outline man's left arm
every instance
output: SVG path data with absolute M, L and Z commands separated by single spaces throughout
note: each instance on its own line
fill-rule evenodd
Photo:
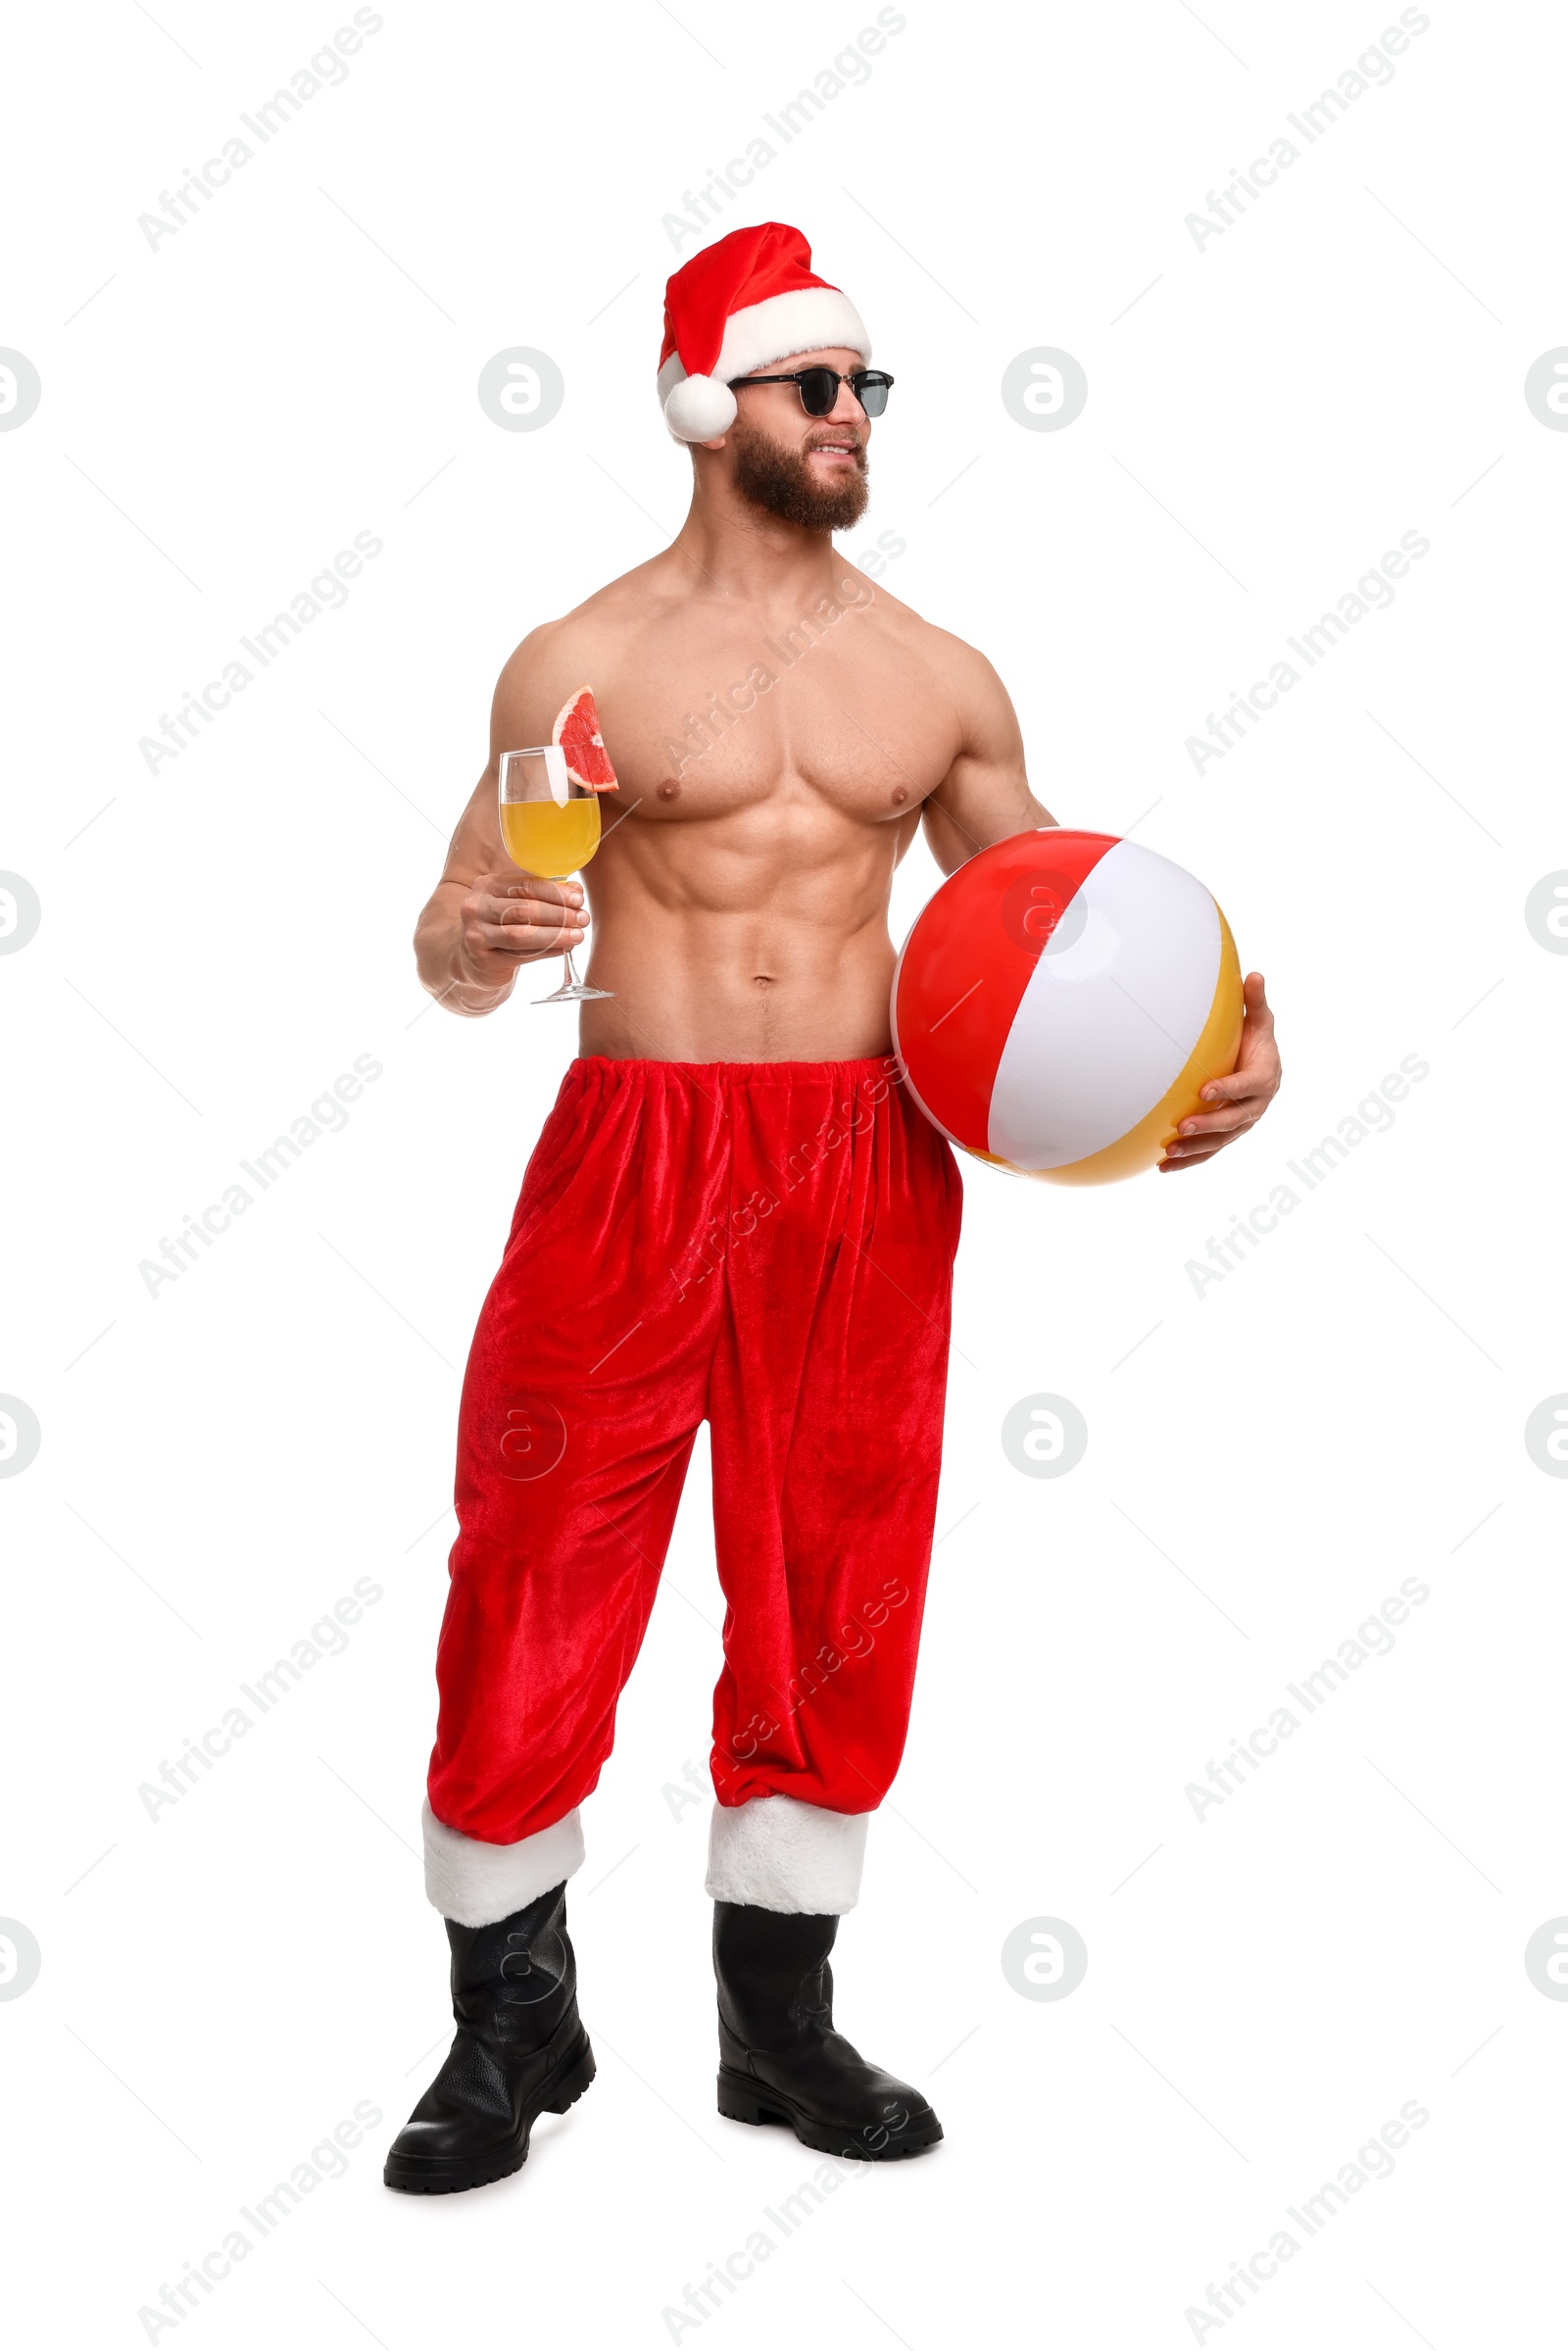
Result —
M 973 649 L 949 639 L 955 661 L 954 684 L 961 724 L 960 748 L 943 781 L 922 805 L 922 823 L 927 845 L 944 874 L 950 874 L 982 848 L 1022 831 L 1057 822 L 1034 796 L 1027 781 L 1022 735 L 1009 698 L 992 665 Z M 1253 971 L 1245 975 L 1245 1025 L 1236 1070 L 1203 1086 L 1200 1099 L 1212 1107 L 1184 1120 L 1159 1163 L 1162 1173 L 1207 1159 L 1258 1121 L 1279 1089 L 1281 1072 L 1273 1013 L 1266 1001 L 1263 974 Z

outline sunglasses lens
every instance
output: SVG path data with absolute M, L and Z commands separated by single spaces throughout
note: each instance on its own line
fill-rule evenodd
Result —
M 851 379 L 852 385 L 868 418 L 878 417 L 885 412 L 891 379 L 882 374 L 864 373 Z
M 803 370 L 798 382 L 804 408 L 808 415 L 819 417 L 829 416 L 836 403 L 839 379 L 835 371 L 825 367 L 815 367 Z

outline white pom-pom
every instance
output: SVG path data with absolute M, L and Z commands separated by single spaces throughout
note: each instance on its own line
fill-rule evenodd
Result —
M 687 443 L 699 443 L 724 435 L 736 419 L 738 403 L 728 385 L 719 379 L 700 374 L 686 376 L 674 385 L 665 399 L 663 413 L 668 428 L 675 437 Z

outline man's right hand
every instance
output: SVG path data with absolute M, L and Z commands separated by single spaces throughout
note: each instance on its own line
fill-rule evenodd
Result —
M 509 1000 L 521 967 L 582 947 L 587 931 L 586 894 L 577 875 L 546 879 L 525 874 L 508 859 L 499 819 L 497 776 L 509 747 L 549 742 L 550 717 L 576 672 L 578 656 L 548 656 L 557 623 L 532 632 L 502 671 L 491 712 L 489 759 L 455 828 L 439 882 L 420 913 L 415 932 L 416 962 L 421 984 L 435 1001 L 457 1015 L 484 1016 Z M 543 661 L 547 674 L 534 674 Z
M 511 866 L 506 871 L 481 874 L 468 891 L 459 910 L 459 936 L 453 956 L 457 981 L 492 992 L 510 987 L 519 966 L 582 946 L 588 918 L 582 885 L 575 879 L 557 881 L 527 875 Z

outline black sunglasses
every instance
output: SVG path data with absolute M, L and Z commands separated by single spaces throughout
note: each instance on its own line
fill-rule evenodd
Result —
M 882 416 L 894 378 L 885 372 L 862 369 L 844 376 L 826 366 L 813 366 L 795 372 L 730 379 L 729 389 L 736 390 L 748 384 L 796 383 L 806 413 L 818 418 L 830 415 L 837 402 L 840 385 L 847 382 L 868 419 Z

